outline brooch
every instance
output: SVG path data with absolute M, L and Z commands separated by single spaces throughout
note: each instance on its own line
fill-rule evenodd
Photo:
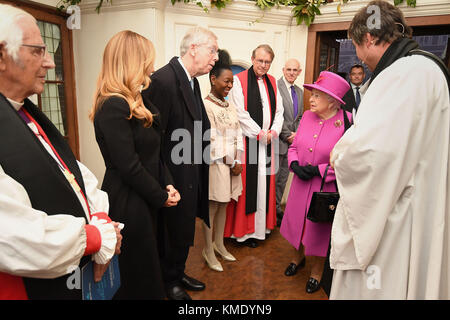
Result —
M 342 121 L 340 120 L 336 120 L 334 124 L 336 128 L 337 127 L 340 127 L 342 125 Z

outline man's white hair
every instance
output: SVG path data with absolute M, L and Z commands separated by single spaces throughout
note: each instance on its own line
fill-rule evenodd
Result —
M 189 29 L 183 38 L 180 45 L 180 56 L 182 57 L 188 52 L 189 48 L 192 44 L 200 45 L 201 44 L 206 44 L 210 39 L 217 40 L 217 36 L 211 31 L 205 28 L 197 26 L 193 28 Z
M 35 22 L 35 18 L 31 15 L 23 10 L 12 6 L 4 4 L 0 4 L 0 44 L 4 44 L 7 52 L 17 63 L 18 59 L 18 53 L 21 45 L 23 41 L 23 31 L 19 26 L 17 22 L 22 18 L 27 17 L 31 17 Z

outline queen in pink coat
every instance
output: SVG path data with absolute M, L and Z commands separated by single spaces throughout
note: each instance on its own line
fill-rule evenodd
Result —
M 312 256 L 312 267 L 310 277 L 306 286 L 306 292 L 311 293 L 317 291 L 320 287 L 320 283 L 326 255 L 328 250 L 332 223 L 314 223 L 306 218 L 313 192 L 320 190 L 322 177 L 329 162 L 330 154 L 334 146 L 344 133 L 345 129 L 344 111 L 340 107 L 344 94 L 349 90 L 350 86 L 343 78 L 331 72 L 323 71 L 315 83 L 311 85 L 304 84 L 305 88 L 311 90 L 310 110 L 305 111 L 297 130 L 295 138 L 288 151 L 288 160 L 290 171 L 294 172 L 294 177 L 292 182 L 280 231 L 282 235 L 296 250 L 294 257 L 284 274 L 290 276 L 295 274 L 297 270 L 305 265 L 305 256 Z M 333 169 L 329 167 L 323 191 L 337 191 L 334 183 L 335 177 Z M 347 112 L 347 117 L 351 122 L 351 114 Z

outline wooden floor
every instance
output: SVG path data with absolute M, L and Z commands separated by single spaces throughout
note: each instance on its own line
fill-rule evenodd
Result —
M 209 268 L 202 256 L 204 242 L 201 224 L 201 220 L 197 219 L 194 247 L 191 247 L 186 266 L 186 274 L 199 280 L 206 284 L 206 290 L 198 292 L 190 291 L 188 292 L 194 300 L 313 300 L 323 300 L 328 298 L 322 289 L 312 294 L 305 293 L 305 288 L 310 272 L 311 264 L 307 256 L 305 268 L 301 270 L 294 276 L 288 277 L 283 274 L 290 261 L 295 250 L 281 235 L 277 227 L 265 241 L 259 241 L 258 248 L 251 248 L 238 244 L 233 239 L 225 239 L 225 245 L 230 253 L 236 257 L 236 262 L 225 261 L 218 256 L 224 270 L 223 272 L 214 271 Z

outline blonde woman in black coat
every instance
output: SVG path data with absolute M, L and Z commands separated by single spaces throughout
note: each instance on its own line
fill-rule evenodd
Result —
M 108 194 L 110 201 L 110 216 L 125 224 L 122 252 L 119 258 L 121 277 L 121 286 L 115 297 L 117 299 L 164 299 L 165 294 L 161 273 L 157 246 L 156 213 L 162 207 L 176 206 L 181 197 L 178 192 L 171 184 L 171 178 L 160 158 L 160 149 L 161 139 L 158 115 L 159 111 L 148 101 L 144 101 L 140 92 L 149 86 L 155 55 L 154 47 L 149 40 L 131 31 L 121 31 L 110 40 L 105 49 L 102 68 L 98 81 L 92 110 L 90 116 L 94 122 L 96 138 L 105 162 L 106 171 L 102 187 Z

